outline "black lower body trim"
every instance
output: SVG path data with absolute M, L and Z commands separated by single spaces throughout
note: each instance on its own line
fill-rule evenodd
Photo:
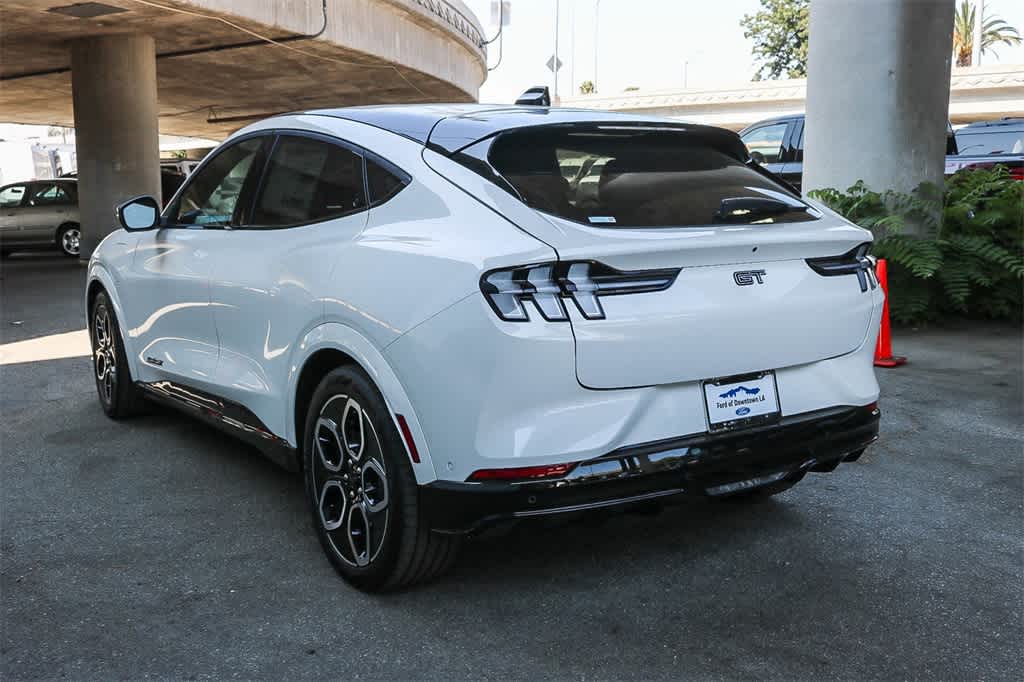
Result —
M 845 459 L 855 459 L 878 435 L 880 413 L 876 405 L 861 407 L 838 407 L 783 418 L 774 424 L 721 433 L 695 435 L 630 446 L 580 464 L 564 477 L 545 481 L 513 483 L 495 482 L 471 483 L 438 480 L 420 488 L 420 502 L 434 530 L 464 534 L 501 520 L 549 515 L 644 502 L 684 495 L 717 496 L 761 486 L 810 471 L 829 471 Z
M 270 459 L 290 471 L 298 471 L 298 462 L 295 449 L 285 440 L 272 433 L 256 415 L 242 405 L 198 389 L 169 381 L 147 382 L 136 383 L 150 399 L 180 410 L 254 446 Z

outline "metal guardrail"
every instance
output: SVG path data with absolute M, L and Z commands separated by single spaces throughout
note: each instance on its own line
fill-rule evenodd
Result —
M 414 0 L 415 3 L 440 19 L 468 39 L 482 51 L 486 40 L 481 32 L 477 27 L 476 23 L 467 17 L 462 11 L 450 4 L 445 0 Z

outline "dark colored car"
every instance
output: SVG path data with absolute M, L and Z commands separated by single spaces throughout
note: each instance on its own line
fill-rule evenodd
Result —
M 1004 164 L 1016 178 L 1024 180 L 1024 152 L 1011 150 L 1022 147 L 1021 138 L 1024 134 L 1024 119 L 1006 119 L 1002 121 L 973 123 L 954 133 L 951 126 L 947 126 L 947 133 L 945 174 L 949 175 L 963 168 L 971 167 L 978 168 Z M 802 185 L 804 126 L 804 114 L 794 114 L 759 121 L 742 130 L 740 136 L 754 160 L 799 189 Z

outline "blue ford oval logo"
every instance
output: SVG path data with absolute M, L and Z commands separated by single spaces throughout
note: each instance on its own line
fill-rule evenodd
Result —
M 740 407 L 736 409 L 736 414 L 741 416 L 747 414 L 751 411 L 749 407 Z

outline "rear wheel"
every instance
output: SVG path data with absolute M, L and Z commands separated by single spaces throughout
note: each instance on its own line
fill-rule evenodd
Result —
M 134 384 L 128 368 L 125 352 L 115 313 L 105 292 L 100 292 L 95 298 L 90 314 L 89 325 L 92 353 L 93 373 L 101 405 L 107 416 L 117 419 L 137 414 L 143 411 L 144 399 L 141 392 Z
M 69 257 L 78 258 L 80 251 L 80 242 L 81 236 L 79 224 L 69 223 L 60 227 L 57 234 L 57 244 L 63 254 Z
M 324 551 L 339 574 L 358 589 L 374 592 L 391 590 L 432 579 L 445 571 L 454 562 L 460 538 L 432 532 L 419 507 L 417 485 L 406 452 L 382 397 L 366 375 L 356 367 L 346 366 L 326 374 L 313 395 L 305 423 L 304 456 L 306 487 L 314 526 Z

